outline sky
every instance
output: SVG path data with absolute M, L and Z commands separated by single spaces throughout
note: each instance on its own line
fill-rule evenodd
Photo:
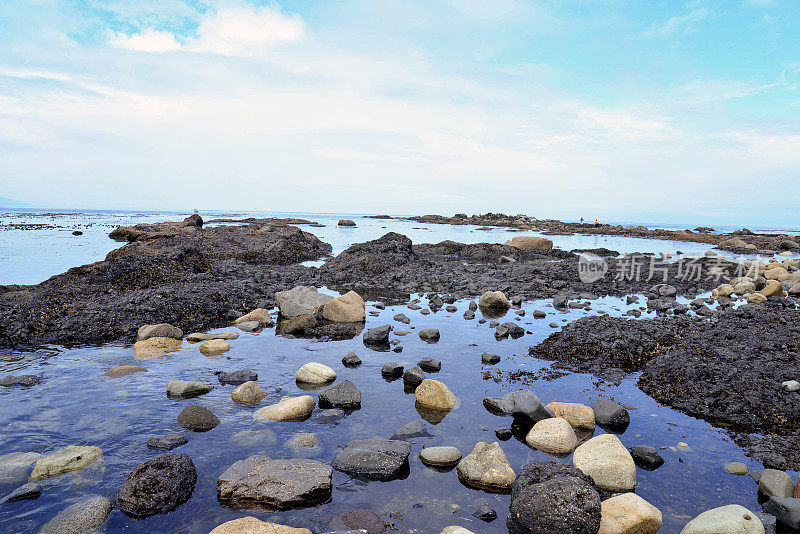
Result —
M 800 7 L 795 0 L 646 0 L 639 1 L 407 0 L 268 1 L 241 0 L 1 0 L 0 5 L 0 195 L 40 207 L 235 210 L 410 214 L 431 213 L 524 213 L 538 217 L 800 225 Z

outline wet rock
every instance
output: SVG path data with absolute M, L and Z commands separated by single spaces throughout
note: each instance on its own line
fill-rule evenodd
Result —
M 26 387 L 30 387 L 38 384 L 42 381 L 41 377 L 34 375 L 20 375 L 18 376 L 8 375 L 0 379 L 0 386 L 7 387 L 19 386 Z
M 387 439 L 379 437 L 375 437 L 367 439 L 351 441 L 334 459 L 331 463 L 333 468 L 357 478 L 384 481 L 399 478 L 402 472 L 407 465 L 411 444 L 405 441 Z
M 488 505 L 482 506 L 471 515 L 485 522 L 491 522 L 498 518 L 497 512 Z
M 258 374 L 251 370 L 238 370 L 230 373 L 219 371 L 215 373 L 220 383 L 228 385 L 241 385 L 247 382 L 256 381 L 258 380 Z
M 403 377 L 404 383 L 410 386 L 417 386 L 422 383 L 425 378 L 425 376 L 421 368 L 416 366 L 407 370 L 403 373 Z
M 482 294 L 479 299 L 478 305 L 482 310 L 497 311 L 503 311 L 510 308 L 510 303 L 503 292 L 499 291 L 489 291 Z
M 188 443 L 188 439 L 181 435 L 172 433 L 162 436 L 154 437 L 147 440 L 146 444 L 148 448 L 168 450 L 171 450 Z
M 37 461 L 30 476 L 31 480 L 38 480 L 58 476 L 62 474 L 82 469 L 93 463 L 102 459 L 103 451 L 99 447 L 91 446 L 87 446 L 69 445 L 69 446 L 59 449 L 46 456 L 40 457 Z
M 198 347 L 201 353 L 207 356 L 218 355 L 228 351 L 232 348 L 225 340 L 219 339 L 212 339 L 201 343 Z
M 135 342 L 133 346 L 135 357 L 142 359 L 161 357 L 180 349 L 182 344 L 181 340 L 162 337 L 155 337 L 144 340 Z
M 175 398 L 190 398 L 200 396 L 210 392 L 213 388 L 213 385 L 207 382 L 203 382 L 179 380 L 172 380 L 167 385 L 167 396 Z
M 483 353 L 481 357 L 481 363 L 485 365 L 493 365 L 499 363 L 501 359 L 499 355 L 486 353 Z
M 178 416 L 178 423 L 184 428 L 197 432 L 206 432 L 218 426 L 220 422 L 216 415 L 207 408 L 197 405 L 188 405 L 182 410 Z
M 356 223 L 351 220 L 343 219 L 338 221 L 338 226 L 349 227 L 355 227 Z
M 275 323 L 267 309 L 263 308 L 257 308 L 246 314 L 235 319 L 233 323 L 240 326 L 244 323 L 256 322 L 261 327 L 271 327 L 275 325 Z
M 322 307 L 322 317 L 327 320 L 338 323 L 344 323 L 363 322 L 365 319 L 365 305 L 364 301 L 360 295 L 354 291 L 349 291 L 343 295 L 328 300 Z
M 0 484 L 14 484 L 22 482 L 28 479 L 32 466 L 41 458 L 41 454 L 33 452 L 15 452 L 0 455 Z
M 747 465 L 741 462 L 730 462 L 725 465 L 725 469 L 728 473 L 738 475 L 746 475 L 749 473 L 749 469 Z M 636 460 L 635 456 L 633 460 Z
M 342 359 L 342 363 L 345 367 L 352 368 L 358 367 L 363 361 L 353 352 L 348 352 Z
M 249 381 L 242 384 L 233 391 L 231 393 L 231 399 L 235 402 L 242 404 L 253 405 L 259 404 L 266 396 L 267 392 L 263 390 L 257 382 L 253 381 Z
M 362 397 L 360 390 L 349 380 L 345 380 L 331 387 L 322 392 L 319 396 L 319 404 L 320 408 L 331 408 L 354 409 L 360 408 Z
M 27 483 L 14 490 L 10 493 L 0 498 L 0 504 L 15 502 L 23 500 L 34 500 L 39 498 L 42 493 L 42 486 L 34 482 Z
M 494 431 L 497 438 L 502 441 L 507 441 L 513 437 L 513 433 L 512 429 L 508 427 L 499 428 Z
M 531 390 L 519 390 L 507 394 L 500 398 L 494 397 L 488 397 L 483 399 L 483 405 L 489 411 L 497 415 L 511 415 L 522 422 L 534 424 L 539 421 L 554 416 Z
M 236 325 L 239 329 L 245 332 L 251 333 L 255 333 L 261 331 L 265 326 L 257 321 L 244 321 L 246 322 L 241 322 Z M 218 339 L 224 339 L 223 337 Z M 216 339 L 212 337 L 211 339 Z
M 457 466 L 457 472 L 460 480 L 467 485 L 485 490 L 502 492 L 510 490 L 515 478 L 515 474 L 502 450 L 497 442 L 492 443 L 478 442 L 471 453 L 462 459 Z
M 109 369 L 103 375 L 110 378 L 119 378 L 131 374 L 141 372 L 148 372 L 147 369 L 137 366 L 127 365 L 122 366 L 116 366 Z
M 786 472 L 773 469 L 765 469 L 762 473 L 758 483 L 758 489 L 760 493 L 768 497 L 788 498 L 793 496 L 795 485 L 791 478 Z
M 430 357 L 423 357 L 417 364 L 423 371 L 431 373 L 438 372 L 441 370 L 441 361 Z
M 728 505 L 709 510 L 702 513 L 693 519 L 681 530 L 681 534 L 709 534 L 726 533 L 749 534 L 764 534 L 764 528 L 757 516 L 741 505 Z
M 783 525 L 795 530 L 800 529 L 800 499 L 796 498 L 781 498 L 773 495 L 764 506 L 764 511 L 776 517 L 777 521 Z
M 612 434 L 601 434 L 590 439 L 576 448 L 572 460 L 575 467 L 591 477 L 596 485 L 602 489 L 615 492 L 632 491 L 636 485 L 636 471 L 635 464 L 631 455 L 621 442 L 618 437 Z
M 637 445 L 630 448 L 630 453 L 637 467 L 650 471 L 655 470 L 664 464 L 664 458 L 657 452 L 655 448 L 648 446 Z
M 368 534 L 381 534 L 386 532 L 386 525 L 383 520 L 371 511 L 362 509 L 357 509 L 348 511 L 335 517 L 331 522 L 329 527 L 334 530 L 353 530 L 359 532 L 365 532 Z
M 277 292 L 275 297 L 281 316 L 289 319 L 303 315 L 311 315 L 315 314 L 318 308 L 326 303 L 334 297 L 319 293 L 316 288 L 307 286 L 297 286 L 290 290 Z
M 471 320 L 475 319 L 476 315 L 474 311 L 470 310 L 466 310 L 463 315 L 464 319 L 467 320 Z
M 437 342 L 440 338 L 440 333 L 438 329 L 434 328 L 427 328 L 419 331 L 418 335 L 420 339 L 429 343 L 433 343 Z
M 408 423 L 395 432 L 391 439 L 398 440 L 408 441 L 412 439 L 424 437 L 433 437 L 426 429 L 421 421 L 413 421 Z
M 337 408 L 333 408 L 324 410 L 320 415 L 316 417 L 315 421 L 322 424 L 329 424 L 337 422 L 344 418 L 346 414 L 344 410 Z
M 154 337 L 173 338 L 171 339 L 181 340 L 183 336 L 183 331 L 179 328 L 166 323 L 159 323 L 161 324 L 148 325 L 144 325 L 139 328 L 137 334 L 137 340 L 142 341 Z
M 311 530 L 304 528 L 296 528 L 288 526 L 260 520 L 252 516 L 248 516 L 223 523 L 214 529 L 208 534 L 312 534 Z
M 389 334 L 394 328 L 390 325 L 385 325 L 378 327 L 369 329 L 364 332 L 363 337 L 363 343 L 367 346 L 384 346 L 388 345 L 389 339 Z
M 383 365 L 381 369 L 381 373 L 384 378 L 398 378 L 402 376 L 403 372 L 403 366 L 396 362 L 388 362 Z
M 508 322 L 498 325 L 494 334 L 496 339 L 504 339 L 510 336 L 514 339 L 521 337 L 525 334 L 525 330 L 517 324 L 512 322 Z
M 456 447 L 448 446 L 437 446 L 433 447 L 426 447 L 421 450 L 419 454 L 420 460 L 426 465 L 437 467 L 451 467 L 457 465 L 460 461 L 462 457 L 461 453 Z
M 217 482 L 218 500 L 235 508 L 263 508 L 271 510 L 283 510 L 314 506 L 329 499 L 332 491 L 332 470 L 330 466 L 310 459 L 271 459 L 264 456 L 254 455 L 244 460 L 237 461 L 220 476 Z
M 507 526 L 509 534 L 557 533 L 597 534 L 601 521 L 601 503 L 599 494 L 594 487 L 590 478 L 579 471 L 566 465 L 555 462 L 530 463 L 523 468 L 513 484 Z
M 314 398 L 308 395 L 296 397 L 283 397 L 278 403 L 267 406 L 259 410 L 254 414 L 254 418 L 258 420 L 279 421 L 293 421 L 291 422 L 303 421 L 309 417 L 316 404 Z
M 552 250 L 554 242 L 546 238 L 534 236 L 516 236 L 513 238 L 505 242 L 505 244 L 524 251 L 533 250 Z
M 406 314 L 400 313 L 396 314 L 393 318 L 393 320 L 400 322 L 404 324 L 410 324 L 410 318 L 405 315 Z
M 141 464 L 127 474 L 117 499 L 117 504 L 124 513 L 134 517 L 141 518 L 171 512 L 184 503 L 192 496 L 197 479 L 197 472 L 191 459 L 184 453 L 166 453 Z
M 416 403 L 425 409 L 443 412 L 448 412 L 455 408 L 457 404 L 457 399 L 444 383 L 430 379 L 424 379 L 420 385 L 415 389 Z
M 229 340 L 236 339 L 240 336 L 238 333 L 230 331 L 224 331 L 226 332 L 212 333 L 205 333 L 199 332 L 191 333 L 187 335 L 186 340 L 192 342 L 197 342 L 206 341 L 212 339 L 220 339 Z
M 594 411 L 588 406 L 578 403 L 549 402 L 546 406 L 555 416 L 566 420 L 575 428 L 591 430 L 595 428 L 595 418 Z
M 653 505 L 634 493 L 626 493 L 609 498 L 601 503 L 601 521 L 598 534 L 655 534 L 661 527 L 663 518 L 661 512 Z
M 613 431 L 622 432 L 626 429 L 630 423 L 630 417 L 628 411 L 619 404 L 607 399 L 599 398 L 592 407 L 595 417 L 596 424 L 602 427 Z
M 43 526 L 39 532 L 41 534 L 80 534 L 96 532 L 105 522 L 113 508 L 113 503 L 105 497 L 96 495 L 85 498 L 61 511 L 51 520 Z
M 337 379 L 337 374 L 334 370 L 327 366 L 316 362 L 310 362 L 305 364 L 296 372 L 295 377 L 298 382 L 317 385 L 326 384 L 332 382 Z
M 526 443 L 532 447 L 549 454 L 561 455 L 570 453 L 574 450 L 578 443 L 577 437 L 570 423 L 564 419 L 556 417 L 541 420 L 534 424 L 525 439 Z
M 540 310 L 534 310 L 532 314 L 535 319 L 541 319 L 546 318 L 547 314 L 544 312 Z

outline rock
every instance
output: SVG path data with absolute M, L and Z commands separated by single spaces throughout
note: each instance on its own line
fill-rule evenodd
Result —
M 25 500 L 34 500 L 39 498 L 42 493 L 42 487 L 40 484 L 33 482 L 29 482 L 17 488 L 10 493 L 0 498 L 0 504 Z
M 555 462 L 542 462 L 525 465 L 513 485 L 507 526 L 509 534 L 558 533 L 583 534 L 597 534 L 601 521 L 601 503 L 599 494 L 594 487 L 590 478 L 579 471 L 566 465 Z
M 572 427 L 582 429 L 595 429 L 595 418 L 594 411 L 588 406 L 578 403 L 551 402 L 545 406 L 553 413 L 555 417 L 559 417 L 568 421 Z
M 601 434 L 590 439 L 576 448 L 572 460 L 575 467 L 591 477 L 596 485 L 602 489 L 614 492 L 632 491 L 636 485 L 636 467 L 631 455 L 615 434 Z
M 776 281 L 769 284 L 760 291 L 763 296 L 768 298 L 773 296 L 780 297 L 784 297 L 785 295 L 782 284 Z
M 345 219 L 343 219 L 338 221 L 338 226 L 351 227 L 355 227 L 356 225 L 354 221 Z
M 513 430 L 509 427 L 505 427 L 496 429 L 495 429 L 494 433 L 498 439 L 502 441 L 506 441 L 513 437 Z
M 202 218 L 199 214 L 195 213 L 183 219 L 180 225 L 182 227 L 187 227 L 202 228 L 204 222 Z
M 515 479 L 515 474 L 498 442 L 490 443 L 478 442 L 471 453 L 462 459 L 457 466 L 457 472 L 460 480 L 466 485 L 490 491 L 509 491 Z
M 226 332 L 214 333 L 205 333 L 199 332 L 191 333 L 187 335 L 186 340 L 190 342 L 198 342 L 205 341 L 213 339 L 220 339 L 229 340 L 236 339 L 240 336 L 238 333 L 230 331 L 224 331 Z
M 510 309 L 510 303 L 503 292 L 499 291 L 489 291 L 484 293 L 480 296 L 478 305 L 482 309 L 500 311 Z
M 404 314 L 402 313 L 398 313 L 400 314 L 396 314 L 393 318 L 393 320 L 400 322 L 404 324 L 410 324 L 410 318 Z
M 389 334 L 394 328 L 390 325 L 385 325 L 378 327 L 369 329 L 364 332 L 363 336 L 363 343 L 368 346 L 383 346 L 388 345 L 389 339 Z
M 438 342 L 440 338 L 440 333 L 438 329 L 434 328 L 427 328 L 419 331 L 418 335 L 420 339 L 427 342 L 432 343 Z
M 188 439 L 181 435 L 173 433 L 162 436 L 154 437 L 147 440 L 146 445 L 148 448 L 168 450 L 171 450 L 188 443 Z
M 634 493 L 625 493 L 609 498 L 601 503 L 601 521 L 598 534 L 655 534 L 660 528 L 662 524 L 662 513 L 654 506 Z
M 202 354 L 207 356 L 218 355 L 228 351 L 232 348 L 225 340 L 219 339 L 212 339 L 201 343 L 198 348 Z
M 148 370 L 144 368 L 138 366 L 126 365 L 121 366 L 116 366 L 109 369 L 103 375 L 110 378 L 119 378 L 131 374 L 139 372 L 148 372 Z
M 343 295 L 329 300 L 322 306 L 322 314 L 323 318 L 333 322 L 342 323 L 363 322 L 365 319 L 365 305 L 364 301 L 360 295 L 352 290 Z
M 342 363 L 345 367 L 352 368 L 358 367 L 362 362 L 360 358 L 353 352 L 348 352 L 342 359 Z
M 455 408 L 457 404 L 457 399 L 444 383 L 430 379 L 424 379 L 420 385 L 415 389 L 416 403 L 425 409 L 443 412 L 448 412 Z
M 786 472 L 774 469 L 765 469 L 762 473 L 758 483 L 758 488 L 759 492 L 768 497 L 788 498 L 793 496 L 795 485 L 791 478 Z
M 763 293 L 757 292 L 749 294 L 745 297 L 748 302 L 755 304 L 762 304 L 767 302 L 767 297 L 762 294 Z
M 113 508 L 113 503 L 104 496 L 95 495 L 86 498 L 64 509 L 40 529 L 39 534 L 80 534 L 96 532 L 105 522 Z
M 519 325 L 513 322 L 507 322 L 497 326 L 495 333 L 495 338 L 499 340 L 504 339 L 510 336 L 514 339 L 517 339 L 525 334 L 525 330 Z
M 241 330 L 250 333 L 254 333 L 258 332 L 264 328 L 264 325 L 263 325 L 257 321 L 245 321 L 237 324 L 236 326 Z M 270 325 L 270 326 L 274 326 L 274 323 Z M 209 339 L 215 339 L 214 337 Z
M 99 447 L 91 446 L 70 445 L 57 450 L 48 455 L 38 459 L 30 476 L 31 480 L 38 480 L 58 476 L 62 474 L 82 469 L 94 462 L 101 460 L 104 452 Z
M 481 359 L 482 364 L 487 365 L 493 365 L 499 363 L 501 360 L 500 356 L 495 354 L 483 353 Z
M 412 439 L 424 437 L 433 437 L 426 429 L 421 421 L 413 421 L 408 423 L 395 432 L 391 439 L 398 440 L 408 441 Z
M 292 452 L 296 456 L 303 456 L 308 455 L 309 452 L 315 452 L 319 446 L 319 441 L 316 434 L 308 432 L 299 432 L 294 434 L 288 439 L 284 445 L 284 447 Z
M 403 366 L 396 362 L 388 362 L 383 365 L 381 369 L 381 373 L 384 378 L 399 378 L 403 373 Z
M 294 397 L 283 397 L 278 403 L 267 406 L 257 411 L 254 415 L 255 420 L 288 421 L 303 421 L 309 417 L 316 404 L 314 398 L 308 395 Z
M 524 251 L 533 250 L 553 250 L 553 241 L 546 238 L 534 236 L 515 236 L 514 238 L 507 240 L 504 244 Z
M 181 340 L 163 337 L 154 337 L 144 340 L 135 342 L 133 346 L 136 358 L 144 359 L 164 356 L 180 349 L 182 344 Z
M 304 528 L 296 528 L 270 522 L 262 521 L 252 516 L 248 516 L 223 523 L 214 529 L 208 534 L 312 534 L 311 530 Z
M 547 314 L 544 312 L 540 310 L 534 310 L 532 316 L 536 319 L 541 319 L 546 318 Z
M 387 527 L 383 520 L 371 511 L 362 509 L 351 510 L 339 515 L 332 520 L 329 526 L 332 530 L 345 531 L 365 532 L 368 534 L 381 534 L 385 532 Z
M 337 379 L 337 374 L 334 370 L 327 366 L 316 362 L 310 362 L 305 364 L 296 372 L 295 377 L 298 382 L 318 385 L 332 382 Z
M 630 423 L 630 417 L 628 411 L 619 404 L 607 399 L 599 398 L 592 407 L 595 419 L 597 425 L 615 431 L 624 431 Z
M 796 498 L 780 498 L 773 495 L 763 507 L 765 512 L 776 517 L 778 522 L 792 529 L 800 529 L 800 499 Z
M 464 320 L 471 320 L 475 319 L 476 315 L 474 311 L 472 310 L 466 310 L 463 315 Z
M 578 439 L 570 423 L 564 419 L 556 417 L 539 420 L 531 429 L 527 435 L 525 440 L 528 445 L 549 454 L 554 454 L 558 455 L 571 453 L 578 444 Z
M 332 468 L 360 479 L 385 481 L 399 478 L 402 472 L 407 465 L 411 444 L 405 441 L 395 440 L 390 440 L 380 437 L 375 437 L 367 439 L 351 441 L 331 462 Z
M 235 319 L 233 323 L 239 325 L 243 323 L 256 322 L 263 327 L 269 327 L 274 326 L 275 323 L 267 309 L 261 308 L 257 308 L 246 314 Z
M 657 469 L 664 464 L 664 458 L 657 452 L 654 447 L 638 445 L 630 448 L 630 453 L 636 465 L 641 468 L 650 471 Z
M 346 413 L 342 409 L 335 408 L 324 410 L 320 415 L 315 418 L 315 421 L 322 424 L 328 424 L 337 422 L 345 417 Z
M 238 370 L 230 373 L 222 372 L 215 372 L 216 375 L 220 383 L 230 385 L 241 385 L 247 382 L 256 381 L 258 380 L 258 374 L 251 370 Z
M 746 475 L 749 473 L 749 469 L 747 465 L 741 462 L 730 462 L 725 465 L 725 469 L 728 473 L 738 475 Z
M 693 519 L 682 529 L 680 534 L 718 534 L 722 533 L 741 534 L 764 534 L 765 531 L 763 525 L 756 515 L 740 505 L 728 505 L 709 510 L 702 513 Z
M 237 461 L 220 476 L 217 482 L 218 500 L 235 508 L 263 508 L 271 510 L 283 510 L 313 506 L 324 502 L 330 498 L 332 489 L 332 470 L 330 466 L 314 460 L 306 459 L 273 459 L 258 455 L 254 455 L 244 460 Z
M 434 447 L 425 447 L 420 451 L 419 456 L 423 464 L 435 467 L 441 467 L 443 468 L 455 466 L 459 463 L 462 457 L 461 453 L 456 447 L 448 446 L 438 446 Z
M 43 378 L 35 375 L 22 375 L 18 376 L 8 375 L 0 379 L 0 386 L 7 387 L 19 386 L 28 387 L 39 384 Z
M 791 380 L 783 382 L 782 383 L 781 385 L 784 390 L 788 392 L 792 392 L 800 390 L 800 382 L 799 382 L 795 380 Z
M 255 405 L 259 404 L 266 396 L 267 392 L 263 390 L 257 382 L 253 381 L 248 381 L 237 387 L 231 394 L 231 398 L 234 402 L 242 404 Z
M 117 506 L 125 513 L 133 517 L 140 518 L 171 512 L 187 501 L 192 496 L 197 479 L 197 472 L 191 459 L 184 453 L 165 453 L 141 464 L 127 474 L 117 499 Z
M 276 300 L 281 316 L 290 319 L 302 315 L 307 315 L 316 313 L 317 309 L 333 298 L 332 296 L 319 293 L 316 288 L 307 286 L 296 286 L 292 290 L 277 292 L 275 296 Z
M 169 338 L 179 340 L 183 339 L 183 332 L 180 328 L 164 323 L 149 325 L 144 325 L 138 329 L 137 336 L 137 340 L 140 341 L 146 340 L 150 338 L 157 337 Z
M 410 386 L 417 386 L 422 383 L 425 378 L 425 376 L 421 368 L 416 366 L 407 370 L 403 373 L 403 377 L 404 383 Z
M 234 433 L 228 440 L 229 442 L 240 447 L 245 447 L 249 449 L 258 448 L 268 448 L 274 446 L 277 442 L 277 434 L 268 428 L 263 428 L 259 430 L 244 430 Z
M 430 357 L 423 357 L 417 364 L 423 371 L 431 373 L 438 372 L 441 370 L 441 361 Z
M 182 398 L 191 398 L 206 394 L 213 390 L 213 385 L 207 382 L 202 382 L 179 380 L 172 380 L 167 385 L 167 394 L 169 397 Z
M 547 409 L 537 396 L 531 390 L 518 390 L 507 394 L 500 398 L 492 397 L 483 398 L 483 404 L 486 409 L 495 414 L 500 415 L 511 415 L 522 422 L 533 424 L 539 421 L 553 416 L 549 409 Z
M 33 452 L 14 452 L 0 455 L 0 485 L 5 485 L 16 484 L 27 480 L 31 471 L 31 467 L 41 458 L 41 454 Z
M 220 422 L 216 415 L 208 409 L 202 406 L 196 405 L 188 405 L 182 410 L 178 416 L 178 423 L 184 428 L 197 432 L 206 432 L 218 426 Z
M 483 521 L 487 522 L 491 522 L 498 518 L 497 512 L 488 505 L 482 506 L 471 515 Z
M 458 526 L 448 526 L 443 529 L 439 534 L 474 534 L 473 532 L 465 528 Z
M 327 389 L 319 395 L 318 403 L 320 408 L 331 408 L 354 409 L 360 408 L 362 397 L 360 390 L 354 384 L 348 380 L 344 380 L 338 384 Z

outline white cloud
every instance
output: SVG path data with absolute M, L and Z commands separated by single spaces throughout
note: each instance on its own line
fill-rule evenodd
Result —
M 644 32 L 644 37 L 656 37 L 667 38 L 690 32 L 696 24 L 708 18 L 711 12 L 708 8 L 702 7 L 693 10 L 683 15 L 670 17 L 666 22 L 658 24 L 653 24 L 649 29 Z
M 181 49 L 181 45 L 172 33 L 164 31 L 157 31 L 152 29 L 148 29 L 138 34 L 127 35 L 122 33 L 113 33 L 109 41 L 112 46 L 133 50 L 147 52 L 164 52 Z

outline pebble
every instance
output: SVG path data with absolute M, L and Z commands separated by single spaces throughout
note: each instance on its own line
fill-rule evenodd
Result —
M 459 463 L 462 457 L 461 453 L 456 447 L 448 446 L 435 446 L 433 447 L 427 447 L 422 449 L 419 454 L 420 460 L 426 465 L 437 467 L 452 467 Z
M 799 382 L 795 380 L 790 380 L 782 383 L 781 385 L 784 390 L 788 392 L 792 392 L 800 390 L 800 382 Z

